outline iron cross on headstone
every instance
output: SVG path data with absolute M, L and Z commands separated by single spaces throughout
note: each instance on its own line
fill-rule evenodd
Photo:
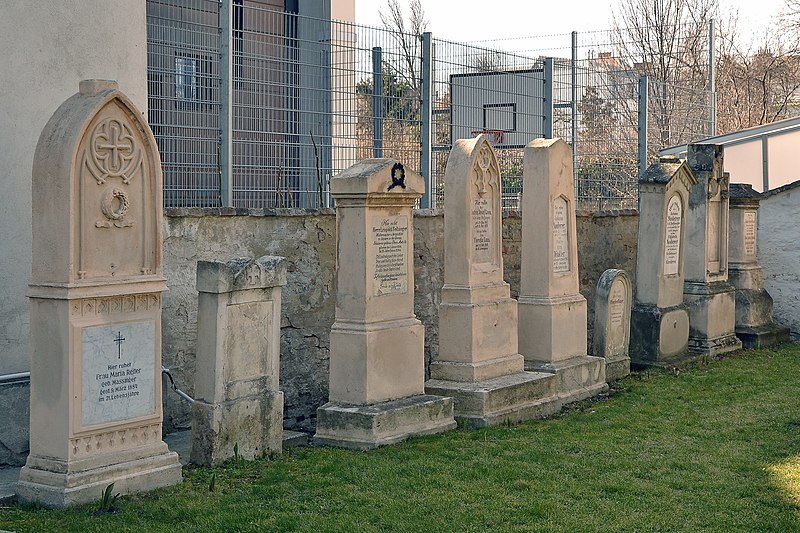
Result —
M 121 359 L 121 348 L 122 342 L 123 342 L 127 339 L 121 335 L 121 331 L 118 331 L 118 333 L 114 340 L 118 347 L 118 359 Z

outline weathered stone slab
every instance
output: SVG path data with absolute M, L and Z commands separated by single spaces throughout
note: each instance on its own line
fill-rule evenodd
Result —
M 211 466 L 234 456 L 234 446 L 244 459 L 256 458 L 268 453 L 280 453 L 282 440 L 283 395 L 279 389 L 281 287 L 286 284 L 286 268 L 282 257 L 264 256 L 257 259 L 239 258 L 224 263 L 200 261 L 197 268 L 198 312 L 198 350 L 195 377 L 195 401 L 193 405 L 192 442 L 191 462 Z
M 16 489 L 20 501 L 36 501 L 46 506 L 60 507 L 97 500 L 104 488 L 112 482 L 119 493 L 147 490 L 181 481 L 179 457 L 161 440 L 161 294 L 165 289 L 161 249 L 161 166 L 156 143 L 140 111 L 109 81 L 91 80 L 80 83 L 80 92 L 62 104 L 44 128 L 37 145 L 33 169 L 33 262 L 29 292 L 31 307 L 31 449 Z
M 473 382 L 462 382 L 432 379 L 426 382 L 426 390 L 432 394 L 452 397 L 454 402 L 456 418 L 465 421 L 472 427 L 484 427 L 544 417 L 559 411 L 563 403 L 558 394 L 557 380 L 555 374 L 536 372 L 519 372 L 504 376 Z
M 632 301 L 632 287 L 629 277 L 623 270 L 611 269 L 605 271 L 598 282 L 595 301 L 595 310 L 593 354 L 597 357 L 603 357 L 606 362 L 606 378 L 607 382 L 618 380 L 628 375 L 630 371 L 629 345 L 630 341 L 630 321 Z
M 453 416 L 453 398 L 430 395 L 416 395 L 411 397 L 365 405 L 349 405 L 332 402 L 324 405 L 318 410 L 317 431 L 312 439 L 315 445 L 325 445 L 356 449 L 368 449 L 400 442 L 412 436 L 440 433 L 453 429 L 457 426 Z

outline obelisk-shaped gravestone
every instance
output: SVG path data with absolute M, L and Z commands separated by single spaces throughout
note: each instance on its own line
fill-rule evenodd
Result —
M 368 159 L 357 163 L 331 180 L 331 190 L 336 202 L 337 228 L 337 293 L 335 319 L 331 333 L 329 402 L 318 409 L 315 442 L 351 448 L 368 448 L 397 442 L 413 435 L 442 432 L 455 427 L 452 399 L 424 394 L 424 327 L 413 313 L 414 287 L 413 221 L 412 209 L 425 190 L 423 179 L 392 159 Z
M 635 302 L 632 311 L 630 353 L 633 365 L 642 366 L 664 366 L 679 362 L 686 356 L 689 331 L 689 317 L 687 309 L 683 302 L 684 264 L 686 253 L 686 217 L 689 193 L 696 181 L 687 163 L 672 157 L 666 157 L 651 165 L 639 178 L 639 219 Z
M 456 416 L 475 426 L 493 425 L 509 421 L 519 421 L 553 413 L 561 407 L 554 374 L 524 371 L 524 359 L 517 349 L 517 302 L 511 298 L 509 285 L 503 280 L 501 182 L 499 165 L 494 151 L 484 135 L 471 139 L 460 139 L 454 145 L 448 158 L 445 180 L 445 262 L 442 301 L 439 307 L 439 353 L 431 363 L 431 379 L 426 384 L 426 392 L 454 398 Z
M 735 323 L 735 332 L 745 348 L 757 348 L 789 341 L 789 329 L 775 324 L 773 320 L 773 299 L 763 287 L 763 272 L 757 260 L 757 240 L 758 212 L 761 194 L 747 184 L 731 184 L 729 220 L 729 280 L 736 290 Z
M 118 90 L 115 82 L 91 80 L 80 83 L 80 91 L 61 105 L 44 128 L 35 152 L 33 171 L 33 264 L 29 292 L 31 308 L 31 451 L 17 487 L 19 499 L 57 507 L 98 500 L 106 486 L 114 482 L 114 492 L 129 493 L 176 483 L 182 478 L 178 458 L 161 439 L 161 293 L 165 290 L 161 248 L 161 167 L 157 145 L 140 111 Z
M 579 292 L 574 187 L 571 149 L 562 139 L 537 139 L 526 145 L 524 155 L 522 213 L 522 251 L 519 305 L 519 348 L 525 359 L 527 370 L 555 373 L 558 377 L 560 394 L 567 402 L 583 399 L 606 389 L 605 366 L 604 358 L 587 356 L 587 302 Z
M 713 356 L 741 348 L 742 344 L 735 335 L 735 288 L 728 282 L 729 176 L 723 170 L 723 149 L 721 145 L 701 144 L 689 144 L 687 153 L 688 163 L 697 181 L 690 193 L 687 217 L 687 237 L 686 274 L 684 284 L 684 300 L 689 309 L 690 323 L 689 350 L 696 354 Z
M 606 362 L 606 379 L 608 383 L 621 379 L 630 374 L 629 342 L 630 338 L 630 323 L 632 300 L 632 288 L 630 279 L 624 270 L 614 269 L 605 270 L 598 281 L 596 290 L 593 343 L 593 355 L 604 358 Z

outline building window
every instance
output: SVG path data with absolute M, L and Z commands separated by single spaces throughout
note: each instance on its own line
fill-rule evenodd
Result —
M 196 57 L 175 56 L 175 96 L 178 101 L 189 102 L 196 102 L 200 100 L 200 59 Z

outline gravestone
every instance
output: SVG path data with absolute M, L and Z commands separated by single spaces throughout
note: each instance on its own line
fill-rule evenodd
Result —
M 735 297 L 735 332 L 745 348 L 759 348 L 789 341 L 789 329 L 775 324 L 773 320 L 773 299 L 763 287 L 763 271 L 757 260 L 757 240 L 758 212 L 761 195 L 748 184 L 731 184 L 730 189 L 729 280 L 736 290 Z
M 604 358 L 587 356 L 587 303 L 579 291 L 572 150 L 562 139 L 536 139 L 525 147 L 524 155 L 522 213 L 522 245 L 519 305 L 519 348 L 526 361 L 526 370 L 553 373 L 557 376 L 560 397 L 567 402 L 581 400 L 607 389 Z
M 721 145 L 703 144 L 689 144 L 687 151 L 688 163 L 697 181 L 690 193 L 687 216 L 687 247 L 684 288 L 684 300 L 689 309 L 690 323 L 689 350 L 697 355 L 714 356 L 741 348 L 742 344 L 735 335 L 735 288 L 728 282 L 728 255 L 729 175 L 723 171 L 723 149 Z
M 89 80 L 80 83 L 80 91 L 59 106 L 39 137 L 33 165 L 33 261 L 29 292 L 31 311 L 31 452 L 20 474 L 17 492 L 19 499 L 59 507 L 98 500 L 106 486 L 114 482 L 114 492 L 127 493 L 178 483 L 182 477 L 178 456 L 162 442 L 161 381 L 161 294 L 165 289 L 162 265 L 161 165 L 157 145 L 140 111 L 118 90 L 116 82 Z
M 224 263 L 199 260 L 197 268 L 198 311 L 197 326 L 198 335 L 194 393 L 196 398 L 192 406 L 192 440 L 191 463 L 214 466 L 233 456 L 235 447 L 242 458 L 253 459 L 268 453 L 280 453 L 282 448 L 283 394 L 279 389 L 280 332 L 281 310 L 281 287 L 286 284 L 286 268 L 281 257 L 264 256 L 258 259 L 238 258 Z
M 455 415 L 474 426 L 494 425 L 508 421 L 520 421 L 557 412 L 561 406 L 553 373 L 524 372 L 524 357 L 518 352 L 517 325 L 517 302 L 510 297 L 510 288 L 503 278 L 501 180 L 496 154 L 484 134 L 476 138 L 457 140 L 449 154 L 445 176 L 444 241 L 444 283 L 439 311 L 439 348 L 437 357 L 431 363 L 431 378 L 425 385 L 427 393 L 454 398 Z
M 683 302 L 684 264 L 686 253 L 686 215 L 690 190 L 696 181 L 686 161 L 671 157 L 663 157 L 647 169 L 639 178 L 639 220 L 635 301 L 631 316 L 630 355 L 634 366 L 667 366 L 680 362 L 688 355 L 689 317 L 687 307 Z
M 632 288 L 630 280 L 626 272 L 618 269 L 609 269 L 604 272 L 598 281 L 596 291 L 594 325 L 593 354 L 598 357 L 603 357 L 606 362 L 606 379 L 609 383 L 620 379 L 630 374 L 629 344 L 630 340 L 630 321 L 632 301 Z
M 337 288 L 335 320 L 331 330 L 329 402 L 318 409 L 315 443 L 362 449 L 397 442 L 413 435 L 443 432 L 455 427 L 452 399 L 424 394 L 424 327 L 413 313 L 414 287 L 413 221 L 412 209 L 425 190 L 423 178 L 391 159 L 367 159 L 357 163 L 331 180 L 331 190 L 336 202 L 337 230 Z

